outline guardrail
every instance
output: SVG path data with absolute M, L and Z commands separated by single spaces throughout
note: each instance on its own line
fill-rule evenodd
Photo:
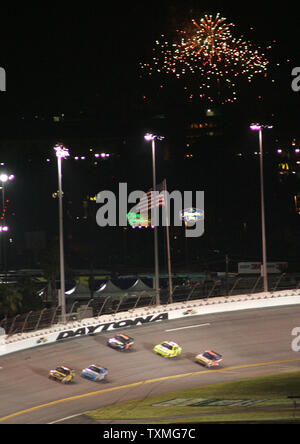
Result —
M 242 278 L 240 277 L 226 283 L 225 280 L 217 280 L 184 286 L 175 285 L 171 299 L 167 288 L 160 291 L 160 301 L 161 305 L 167 305 L 171 303 L 186 302 L 198 299 L 214 298 L 223 296 L 228 297 L 235 295 L 248 294 L 255 294 L 263 291 L 263 280 L 260 276 L 253 278 Z M 83 300 L 67 297 L 68 311 L 67 316 L 67 320 L 76 320 L 110 314 L 115 314 L 119 312 L 124 312 L 142 307 L 153 307 L 156 302 L 156 297 L 154 292 L 143 291 L 136 294 L 131 295 L 120 290 L 120 294 L 117 294 L 104 297 L 98 297 L 96 292 L 95 297 Z M 28 332 L 51 327 L 59 323 L 61 318 L 61 307 L 57 306 L 52 308 L 45 308 L 39 311 L 31 311 L 25 314 L 18 314 L 12 318 L 3 318 L 0 322 L 0 329 L 4 329 L 6 334 L 10 336 L 15 334 Z M 300 282 L 295 284 L 296 280 L 288 280 L 285 273 L 278 276 L 273 276 L 269 278 L 269 287 L 272 291 L 281 290 L 296 289 L 300 287 Z

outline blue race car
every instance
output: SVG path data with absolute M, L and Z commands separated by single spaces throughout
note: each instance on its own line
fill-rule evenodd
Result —
M 108 373 L 108 370 L 105 368 L 98 365 L 93 364 L 88 367 L 83 369 L 81 375 L 82 377 L 95 381 L 99 381 L 104 380 Z

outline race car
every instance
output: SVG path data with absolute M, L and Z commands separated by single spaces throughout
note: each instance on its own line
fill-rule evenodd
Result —
M 109 339 L 108 338 L 107 345 L 115 349 L 124 350 L 128 350 L 134 343 L 134 339 L 124 334 L 119 334 Z
M 199 354 L 195 356 L 195 361 L 207 367 L 214 367 L 219 366 L 221 361 L 222 361 L 222 355 L 213 351 L 209 350 Z
M 71 369 L 65 366 L 60 366 L 55 369 L 50 370 L 49 375 L 49 379 L 53 379 L 66 384 L 72 382 L 72 381 L 75 376 L 75 372 Z
M 153 352 L 158 354 L 164 357 L 170 358 L 178 356 L 181 353 L 182 349 L 176 342 L 170 341 L 163 341 L 163 342 L 157 345 L 153 348 Z
M 88 367 L 84 368 L 82 371 L 81 376 L 87 379 L 89 379 L 95 381 L 99 381 L 104 380 L 108 373 L 107 369 L 98 365 L 93 364 Z

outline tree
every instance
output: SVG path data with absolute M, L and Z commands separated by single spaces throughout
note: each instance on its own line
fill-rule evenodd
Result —
M 10 317 L 16 314 L 20 310 L 22 306 L 22 302 L 23 298 L 21 293 L 11 284 L 0 284 L 0 313 L 1 317 L 4 316 L 8 316 Z
M 53 306 L 57 304 L 57 298 L 58 294 L 57 287 L 57 283 L 60 279 L 60 261 L 59 246 L 54 246 L 46 251 L 41 255 L 40 262 L 43 273 L 48 282 L 49 286 L 50 300 Z M 74 271 L 65 264 L 65 278 L 71 281 L 75 281 L 77 277 L 78 277 Z
M 43 253 L 40 260 L 41 267 L 47 280 L 48 280 L 50 292 L 50 300 L 53 306 L 57 304 L 57 294 L 56 281 L 59 277 L 59 269 L 60 271 L 59 264 L 60 266 L 59 259 L 59 250 L 58 246 L 54 246 L 48 250 Z
M 27 312 L 31 310 L 40 310 L 42 307 L 42 300 L 40 296 L 38 296 L 36 287 L 34 283 L 30 277 L 24 276 L 17 281 L 16 289 L 18 293 L 22 294 L 22 312 Z

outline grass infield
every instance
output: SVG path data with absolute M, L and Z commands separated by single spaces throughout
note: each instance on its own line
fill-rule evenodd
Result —
M 86 413 L 90 417 L 97 420 L 111 420 L 115 422 L 127 420 L 128 422 L 161 424 L 166 423 L 224 422 L 228 421 L 241 422 L 252 422 L 263 421 L 280 422 L 284 421 L 293 422 L 300 422 L 300 372 L 282 374 L 241 380 L 233 382 L 220 383 L 187 390 L 176 391 L 165 394 L 151 396 L 141 399 L 119 403 Z M 194 402 L 199 405 L 186 405 Z M 299 398 L 288 398 L 292 396 L 299 396 Z

